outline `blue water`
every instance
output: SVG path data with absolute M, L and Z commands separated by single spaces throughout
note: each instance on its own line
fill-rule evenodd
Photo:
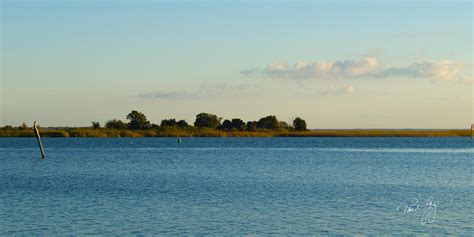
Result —
M 469 138 L 184 138 L 180 145 L 175 138 L 107 139 L 44 138 L 47 159 L 40 160 L 36 140 L 29 138 L 0 138 L 0 235 L 74 235 L 211 234 L 397 234 L 472 235 L 474 231 L 474 142 Z M 421 223 L 424 212 L 433 214 L 429 220 Z M 407 205 L 414 210 L 404 214 Z

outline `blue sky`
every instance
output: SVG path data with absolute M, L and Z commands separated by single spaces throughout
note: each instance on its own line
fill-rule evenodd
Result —
M 271 113 L 288 122 L 296 116 L 304 117 L 311 128 L 466 128 L 473 122 L 472 1 L 219 1 L 3 1 L 1 5 L 1 102 L 0 125 L 28 123 L 37 120 L 44 126 L 89 126 L 91 121 L 104 121 L 115 118 L 123 119 L 132 108 L 144 112 L 152 122 L 158 123 L 165 118 L 185 119 L 191 123 L 198 112 L 212 112 L 224 118 L 238 117 L 247 120 L 255 120 Z

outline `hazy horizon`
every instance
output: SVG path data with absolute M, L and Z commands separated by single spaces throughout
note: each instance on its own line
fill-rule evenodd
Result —
M 213 113 L 225 119 L 240 118 L 245 121 L 256 120 L 267 115 L 276 115 L 280 120 L 288 122 L 298 116 L 304 118 L 311 129 L 396 128 L 468 129 L 474 121 L 473 87 L 472 20 L 472 1 L 241 1 L 104 1 L 22 1 L 2 0 L 1 5 L 1 37 L 0 126 L 37 122 L 43 127 L 90 126 L 91 121 L 123 120 L 131 110 L 142 111 L 154 124 L 169 118 L 184 119 L 192 124 L 196 114 L 203 112 Z

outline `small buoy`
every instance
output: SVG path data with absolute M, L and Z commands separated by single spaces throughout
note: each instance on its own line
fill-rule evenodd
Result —
M 178 138 L 177 142 L 179 143 L 183 143 L 182 142 L 181 138 Z

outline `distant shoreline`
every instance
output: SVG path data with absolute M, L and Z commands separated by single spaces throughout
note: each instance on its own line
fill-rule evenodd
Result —
M 45 128 L 40 129 L 41 137 L 81 137 L 104 138 L 125 137 L 129 138 L 150 137 L 468 137 L 472 135 L 470 129 L 449 129 L 445 130 L 437 129 L 348 129 L 320 129 L 305 131 L 257 131 L 253 132 L 247 131 L 223 131 L 212 129 L 162 129 L 133 130 L 127 129 L 108 129 L 102 128 L 98 129 L 84 128 L 63 128 L 59 129 L 55 128 Z M 0 129 L 0 137 L 35 137 L 34 133 L 32 129 L 14 129 L 10 130 Z
M 275 115 L 271 115 L 265 116 L 255 121 L 248 121 L 246 122 L 239 118 L 226 119 L 224 120 L 215 114 L 205 113 L 201 113 L 197 114 L 194 123 L 190 124 L 184 120 L 168 119 L 163 119 L 159 125 L 149 121 L 144 114 L 133 109 L 126 117 L 129 122 L 127 123 L 117 119 L 108 120 L 103 127 L 98 121 L 92 121 L 92 127 L 46 127 L 44 128 L 36 126 L 43 137 L 81 137 L 104 138 L 125 137 L 129 138 L 148 137 L 467 137 L 471 136 L 471 129 L 425 129 L 313 129 L 309 130 L 304 119 L 297 117 L 291 122 L 279 121 Z M 17 127 L 9 125 L 0 128 L 0 137 L 36 137 L 32 127 L 28 127 L 26 122 Z

